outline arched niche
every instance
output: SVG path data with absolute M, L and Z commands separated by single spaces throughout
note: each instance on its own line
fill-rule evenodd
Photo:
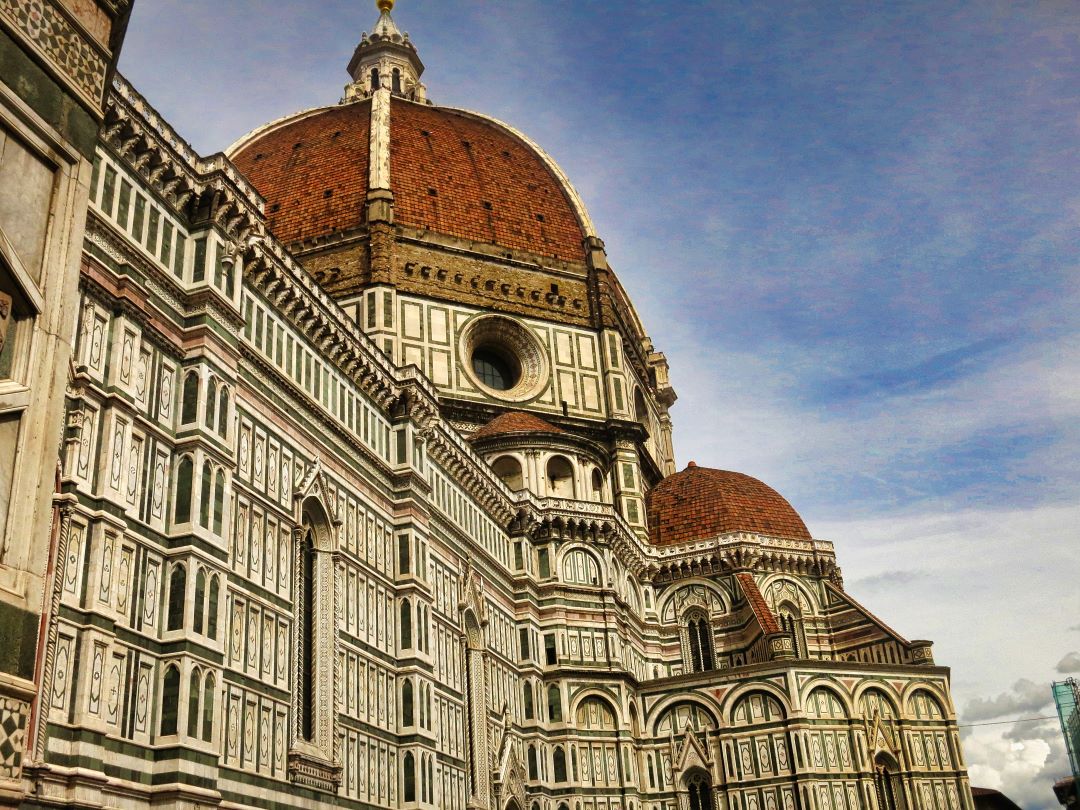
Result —
M 496 476 L 512 491 L 517 491 L 524 488 L 523 468 L 520 460 L 511 455 L 502 455 L 492 463 L 492 469 Z
M 548 458 L 545 468 L 545 479 L 548 496 L 571 499 L 575 498 L 574 471 L 573 465 L 568 458 L 562 455 L 553 455 Z

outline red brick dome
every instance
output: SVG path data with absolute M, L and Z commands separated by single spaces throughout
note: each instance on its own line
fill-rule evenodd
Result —
M 393 193 L 396 224 L 568 261 L 584 262 L 587 214 L 559 169 L 540 149 L 509 127 L 476 114 L 394 98 L 390 102 L 390 188 Z M 286 243 L 350 231 L 364 224 L 365 204 L 369 183 L 371 101 L 367 99 L 299 114 L 252 133 L 235 146 L 230 157 L 266 200 L 268 223 L 273 234 Z
M 800 516 L 781 494 L 759 480 L 742 473 L 699 467 L 692 462 L 687 468 L 664 479 L 647 494 L 646 503 L 650 540 L 655 545 L 671 545 L 709 539 L 725 533 L 746 532 L 784 538 L 810 540 L 811 536 Z

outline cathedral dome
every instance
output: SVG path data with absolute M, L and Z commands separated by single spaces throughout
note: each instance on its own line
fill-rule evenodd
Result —
M 585 262 L 585 240 L 591 227 L 583 205 L 561 170 L 539 147 L 508 126 L 478 114 L 393 96 L 389 102 L 388 189 L 393 194 L 395 225 L 569 262 Z M 299 114 L 256 130 L 229 149 L 233 161 L 266 199 L 268 223 L 272 232 L 286 244 L 351 232 L 365 225 L 365 201 L 372 186 L 371 156 L 383 148 L 372 128 L 372 99 L 366 98 Z
M 564 430 L 531 413 L 520 411 L 509 411 L 496 417 L 481 427 L 468 438 L 471 442 L 511 434 L 563 434 Z
M 664 479 L 647 494 L 646 503 L 650 540 L 655 545 L 671 545 L 710 539 L 719 535 L 736 532 L 746 532 L 784 538 L 810 540 L 811 536 L 802 519 L 786 499 L 773 489 L 759 480 L 741 473 L 701 467 L 692 462 L 687 468 Z

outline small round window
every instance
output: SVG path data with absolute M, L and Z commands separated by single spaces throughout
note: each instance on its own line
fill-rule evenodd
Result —
M 479 380 L 488 388 L 499 391 L 507 391 L 513 389 L 520 378 L 520 365 L 515 358 L 493 346 L 486 345 L 476 348 L 472 355 L 472 367 Z
M 548 382 L 547 364 L 543 346 L 529 328 L 514 319 L 501 315 L 483 315 L 470 321 L 463 331 L 460 340 L 460 355 L 466 374 L 482 393 L 505 401 L 522 402 L 536 396 Z

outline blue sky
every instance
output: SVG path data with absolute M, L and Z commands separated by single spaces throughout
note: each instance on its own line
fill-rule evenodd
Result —
M 850 590 L 908 636 L 933 638 L 938 661 L 951 666 L 962 723 L 1047 715 L 1048 682 L 1075 668 L 1080 641 L 1078 439 L 1080 420 L 1080 7 L 1074 2 L 843 2 L 839 0 L 653 3 L 400 0 L 394 17 L 419 47 L 431 99 L 492 114 L 528 133 L 555 157 L 583 195 L 614 265 L 656 343 L 668 355 L 680 400 L 673 412 L 679 461 L 741 470 L 770 482 L 792 501 L 816 536 L 834 539 Z M 339 99 L 351 50 L 378 15 L 367 2 L 138 0 L 120 68 L 199 151 L 213 153 L 267 120 Z M 1005 790 L 1024 807 L 1053 807 L 1051 780 L 1067 772 L 1053 722 L 965 729 L 973 782 Z

